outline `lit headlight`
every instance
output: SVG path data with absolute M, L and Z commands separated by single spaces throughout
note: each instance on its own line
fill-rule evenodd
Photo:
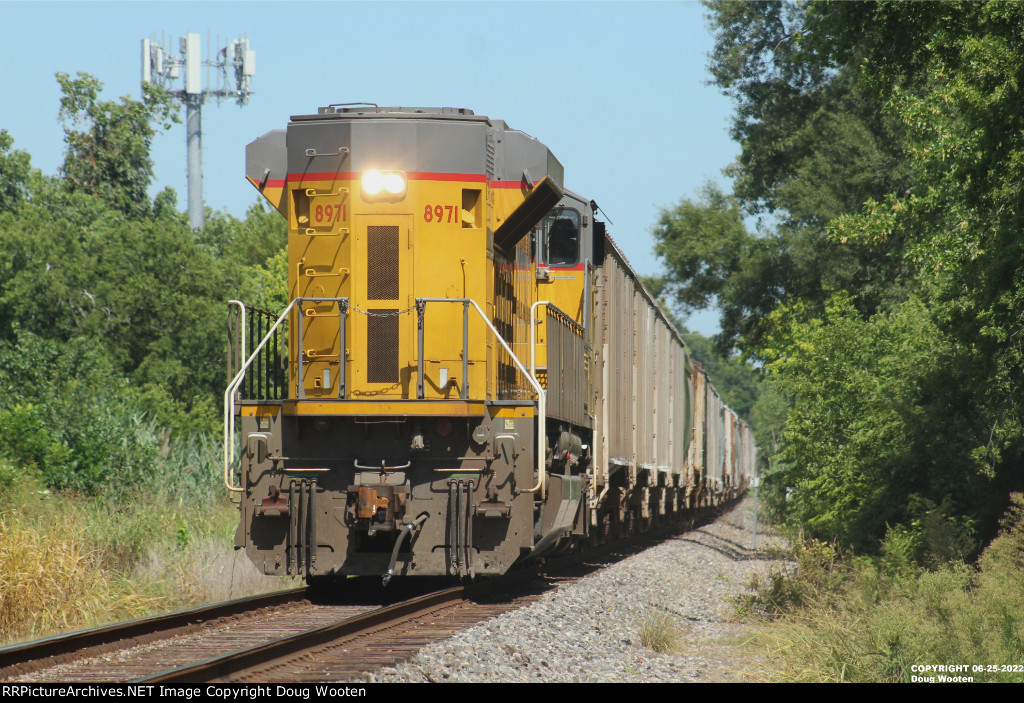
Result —
M 407 190 L 407 181 L 405 173 L 400 171 L 378 171 L 372 170 L 364 173 L 361 180 L 362 190 L 364 198 L 369 201 L 380 201 L 397 202 L 405 197 Z
M 390 193 L 394 195 L 399 194 L 405 190 L 405 182 L 401 175 L 397 173 L 388 173 L 384 175 L 383 182 L 384 188 Z
M 364 192 L 368 195 L 377 195 L 384 188 L 384 177 L 379 171 L 367 171 L 362 178 L 362 187 Z

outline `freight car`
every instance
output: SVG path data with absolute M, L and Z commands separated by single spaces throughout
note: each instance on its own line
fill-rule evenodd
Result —
M 266 574 L 329 575 L 442 575 L 463 578 L 504 573 L 521 560 L 612 539 L 719 504 L 742 492 L 754 471 L 755 449 L 751 431 L 723 403 L 700 366 L 688 357 L 681 338 L 606 232 L 594 202 L 564 189 L 562 163 L 536 138 L 466 109 L 382 107 L 371 104 L 338 104 L 293 117 L 286 130 L 273 130 L 246 147 L 246 176 L 288 222 L 289 305 L 278 314 L 230 301 L 229 386 L 225 393 L 225 485 L 238 500 L 241 517 L 235 543 Z

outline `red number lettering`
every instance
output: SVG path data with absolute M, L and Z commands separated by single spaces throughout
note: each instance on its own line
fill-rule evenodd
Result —
M 424 221 L 428 222 L 447 223 L 459 223 L 459 207 L 450 205 L 442 205 L 426 205 L 424 209 Z
M 336 216 L 335 220 L 338 221 L 343 219 L 343 212 L 346 208 L 346 206 L 340 205 L 336 208 Z
M 317 205 L 315 212 L 315 219 L 317 222 L 321 222 L 323 218 L 323 205 Z
M 334 211 L 334 207 L 330 204 L 326 206 L 325 211 L 326 218 L 329 222 L 333 219 Z

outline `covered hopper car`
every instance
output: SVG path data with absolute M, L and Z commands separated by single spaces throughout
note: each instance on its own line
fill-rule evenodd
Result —
M 478 576 L 503 574 L 521 560 L 621 537 L 725 502 L 743 490 L 755 472 L 755 446 L 750 428 L 724 405 L 700 365 L 691 360 L 679 335 L 606 232 L 593 202 L 564 188 L 562 163 L 536 138 L 466 109 L 388 107 L 347 103 L 292 117 L 287 129 L 272 131 L 247 146 L 246 176 L 288 222 L 289 305 L 274 314 L 231 300 L 228 388 L 225 393 L 225 484 L 239 502 L 241 518 L 235 542 L 265 574 L 334 575 Z

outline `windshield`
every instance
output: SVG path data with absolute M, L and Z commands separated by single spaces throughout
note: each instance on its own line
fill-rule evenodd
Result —
M 578 263 L 580 254 L 579 245 L 579 214 L 574 210 L 559 208 L 546 216 L 543 222 L 543 226 L 545 246 L 545 260 L 548 265 L 555 266 L 569 266 Z

